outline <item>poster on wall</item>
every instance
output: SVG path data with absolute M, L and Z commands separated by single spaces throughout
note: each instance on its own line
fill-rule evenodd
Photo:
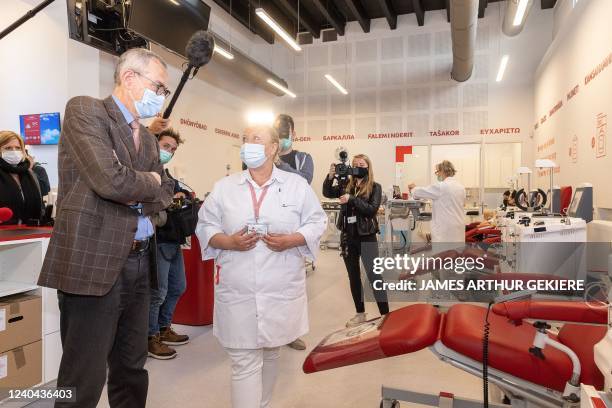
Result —
M 47 113 L 20 115 L 20 133 L 22 137 L 27 145 L 55 145 L 59 143 L 59 139 L 61 127 L 60 115 L 59 111 L 54 113 Z

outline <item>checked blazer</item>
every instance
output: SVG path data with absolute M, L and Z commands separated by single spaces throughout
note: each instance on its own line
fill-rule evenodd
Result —
M 140 125 L 140 149 L 136 150 L 131 129 L 112 97 L 102 100 L 84 96 L 79 96 L 69 100 L 66 106 L 62 131 L 58 149 L 58 164 L 59 182 L 57 204 L 57 217 L 39 279 L 38 284 L 73 294 L 101 296 L 109 292 L 122 270 L 131 249 L 138 223 L 138 212 L 126 203 L 132 202 L 142 202 L 144 214 L 150 216 L 167 207 L 172 201 L 174 182 L 167 177 L 159 160 L 159 148 L 156 138 Z M 157 287 L 157 266 L 153 257 L 151 261 L 151 284 Z M 161 187 L 152 175 L 148 173 L 153 171 L 159 173 L 162 181 Z M 156 245 L 153 239 L 150 254 L 154 256 Z

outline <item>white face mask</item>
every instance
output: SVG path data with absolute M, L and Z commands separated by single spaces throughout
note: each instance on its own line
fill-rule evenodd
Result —
M 20 151 L 11 151 L 7 150 L 2 152 L 2 159 L 3 159 L 8 163 L 12 165 L 16 165 L 22 162 L 24 158 L 24 154 Z

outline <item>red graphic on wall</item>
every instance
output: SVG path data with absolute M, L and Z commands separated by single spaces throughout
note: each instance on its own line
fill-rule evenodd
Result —
M 40 114 L 33 114 L 31 115 L 23 115 L 24 128 L 25 144 L 40 144 Z
M 407 154 L 412 154 L 412 146 L 396 146 L 396 149 L 395 162 L 398 163 L 404 162 L 404 156 Z
M 578 151 L 578 139 L 576 135 L 574 135 L 572 139 L 569 151 L 569 155 L 572 163 L 577 163 Z
M 597 128 L 596 135 L 593 141 L 592 145 L 595 150 L 595 154 L 596 158 L 605 157 L 607 153 L 606 149 L 607 133 L 607 115 L 603 113 L 599 113 L 596 118 L 597 124 Z

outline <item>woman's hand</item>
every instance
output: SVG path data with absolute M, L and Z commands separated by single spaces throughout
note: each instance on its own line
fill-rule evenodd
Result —
M 345 204 L 348 203 L 349 199 L 350 199 L 350 195 L 348 194 L 343 194 L 339 199 L 341 204 Z
M 299 233 L 289 234 L 280 234 L 270 233 L 266 235 L 262 238 L 270 250 L 277 252 L 281 252 L 288 249 L 299 246 L 305 245 L 305 240 L 303 236 Z
M 248 251 L 252 249 L 256 246 L 257 241 L 260 239 L 259 235 L 255 233 L 247 234 L 247 227 L 229 236 L 230 245 L 229 249 L 239 251 Z
M 330 169 L 328 175 L 328 177 L 331 181 L 334 177 L 335 175 L 335 165 L 333 162 L 330 166 Z

